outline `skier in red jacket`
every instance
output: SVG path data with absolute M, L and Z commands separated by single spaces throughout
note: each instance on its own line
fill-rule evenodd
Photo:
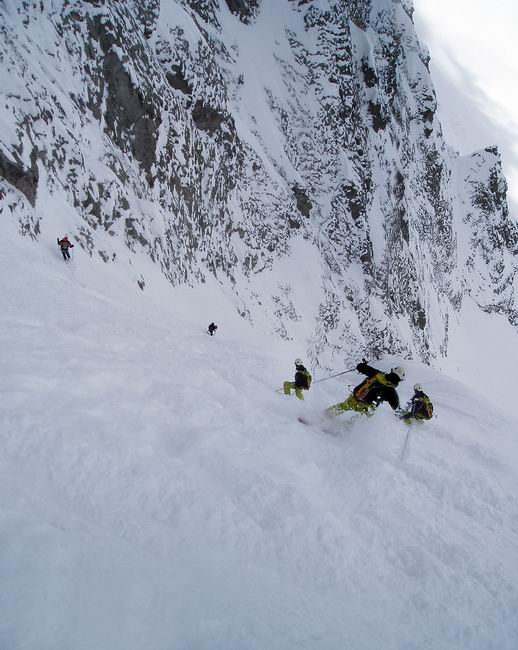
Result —
M 75 246 L 68 240 L 68 236 L 65 235 L 60 241 L 59 237 L 57 241 L 59 247 L 60 247 L 63 257 L 64 260 L 66 261 L 71 259 L 69 251 L 69 248 L 73 248 Z

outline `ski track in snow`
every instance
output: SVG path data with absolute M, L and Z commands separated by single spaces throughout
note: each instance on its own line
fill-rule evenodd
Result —
M 409 373 L 400 393 L 405 400 L 415 380 L 425 375 L 438 417 L 429 423 L 412 427 L 404 461 L 400 458 L 407 428 L 382 407 L 371 417 L 324 421 L 319 414 L 347 392 L 347 383 L 335 381 L 316 384 L 303 404 L 273 391 L 291 373 L 279 377 L 272 343 L 238 322 L 207 337 L 205 308 L 172 289 L 161 307 L 120 278 L 105 279 L 96 265 L 78 256 L 70 265 L 25 240 L 1 244 L 2 276 L 11 278 L 3 290 L 0 339 L 2 364 L 0 438 L 0 648 L 38 650 L 231 648 L 392 649 L 405 650 L 455 648 L 513 650 L 518 646 L 518 584 L 517 423 L 463 385 L 418 364 L 405 363 Z M 312 424 L 301 426 L 296 415 L 304 415 Z

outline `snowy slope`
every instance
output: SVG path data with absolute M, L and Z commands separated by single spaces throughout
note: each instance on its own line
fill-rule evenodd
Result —
M 514 650 L 518 645 L 518 424 L 468 387 L 419 364 L 403 362 L 409 372 L 400 392 L 404 400 L 419 379 L 432 396 L 438 418 L 412 430 L 405 458 L 400 457 L 407 429 L 383 408 L 371 419 L 322 427 L 317 414 L 343 396 L 358 375 L 316 384 L 303 405 L 273 392 L 291 374 L 293 357 L 302 353 L 291 342 L 275 343 L 229 309 L 214 316 L 210 303 L 232 304 L 223 287 L 173 288 L 158 274 L 149 291 L 135 291 L 131 276 L 79 254 L 66 266 L 55 249 L 20 238 L 9 225 L 0 241 L 0 277 L 4 278 L 0 319 L 0 398 L 0 648 L 12 650 L 82 650 L 287 649 L 416 650 L 427 649 Z M 206 335 L 205 327 L 213 317 L 220 326 L 215 338 Z M 297 422 L 300 413 L 316 423 L 308 428 Z M 382 369 L 400 359 L 381 359 Z

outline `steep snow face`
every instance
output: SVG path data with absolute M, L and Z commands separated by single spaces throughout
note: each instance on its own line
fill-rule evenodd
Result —
M 285 338 L 303 342 L 311 359 L 325 368 L 364 352 L 380 354 L 389 349 L 430 362 L 448 352 L 448 324 L 462 314 L 462 299 L 468 293 L 485 312 L 499 312 L 516 327 L 517 227 L 509 221 L 498 154 L 492 148 L 462 159 L 445 146 L 435 115 L 435 97 L 427 66 L 427 54 L 416 39 L 410 1 L 181 0 L 106 2 L 102 0 L 55 0 L 51 3 L 5 0 L 0 3 L 0 55 L 3 68 L 0 157 L 0 211 L 18 224 L 21 232 L 45 243 L 68 231 L 85 253 L 121 267 L 146 292 L 152 277 L 143 261 L 147 256 L 172 284 L 196 284 L 214 278 L 234 295 L 233 306 L 244 318 Z
M 406 363 L 407 378 L 398 391 L 405 402 L 415 381 L 423 383 L 434 402 L 437 419 L 409 430 L 382 406 L 371 419 L 319 424 L 321 410 L 343 398 L 358 375 L 315 384 L 301 404 L 273 391 L 291 376 L 295 351 L 288 342 L 273 343 L 253 330 L 236 312 L 227 312 L 214 339 L 204 333 L 212 281 L 195 289 L 170 288 L 151 261 L 141 261 L 150 285 L 136 293 L 124 267 L 76 254 L 73 264 L 50 259 L 47 248 L 17 234 L 9 222 L 0 241 L 0 276 L 11 280 L 3 286 L 0 316 L 0 396 L 0 648 L 12 650 L 185 650 L 264 650 L 413 649 L 515 650 L 518 643 L 518 564 L 515 557 L 518 534 L 518 421 L 501 413 L 470 388 L 416 363 Z M 383 370 L 403 360 L 394 357 L 378 362 Z M 304 428 L 295 417 L 302 414 L 316 424 Z

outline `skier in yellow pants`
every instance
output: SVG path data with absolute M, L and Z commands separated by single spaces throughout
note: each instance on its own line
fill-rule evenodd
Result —
M 303 390 L 309 390 L 311 385 L 312 377 L 306 368 L 305 368 L 301 359 L 297 358 L 295 361 L 296 372 L 295 373 L 295 379 L 293 382 L 285 381 L 283 385 L 284 394 L 291 395 L 291 391 L 294 390 L 297 398 L 304 401 Z
M 342 402 L 329 407 L 325 412 L 331 416 L 335 416 L 350 410 L 370 415 L 373 411 L 381 402 L 387 401 L 394 411 L 399 408 L 399 397 L 397 393 L 396 388 L 400 382 L 404 379 L 405 373 L 404 369 L 400 367 L 394 368 L 388 373 L 380 371 L 364 362 L 357 364 L 356 370 L 367 377 L 362 383 L 355 387 L 352 393 Z
M 356 399 L 352 393 L 351 395 L 342 402 L 329 407 L 326 411 L 327 414 L 331 416 L 335 416 L 350 410 L 366 414 L 371 414 L 375 407 L 375 404 L 369 404 Z

